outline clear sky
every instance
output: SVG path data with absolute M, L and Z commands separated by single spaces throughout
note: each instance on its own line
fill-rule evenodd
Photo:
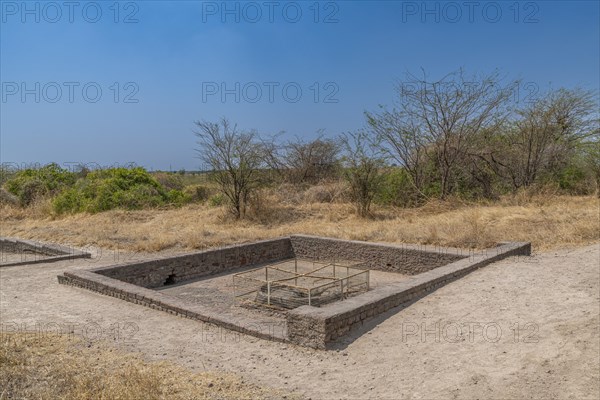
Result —
M 597 91 L 600 84 L 599 1 L 465 1 L 449 2 L 373 1 L 303 2 L 265 1 L 249 2 L 149 1 L 127 2 L 15 2 L 2 0 L 1 4 L 0 59 L 2 90 L 0 121 L 0 161 L 17 163 L 80 162 L 108 165 L 134 163 L 154 169 L 198 169 L 200 163 L 195 157 L 194 120 L 216 120 L 224 115 L 241 127 L 272 135 L 284 131 L 287 136 L 314 137 L 319 128 L 332 135 L 364 126 L 364 110 L 375 110 L 379 104 L 393 105 L 395 84 L 402 80 L 406 71 L 418 73 L 423 67 L 434 79 L 462 67 L 469 73 L 487 73 L 497 69 L 508 77 L 523 80 L 520 99 L 551 87 L 583 87 Z

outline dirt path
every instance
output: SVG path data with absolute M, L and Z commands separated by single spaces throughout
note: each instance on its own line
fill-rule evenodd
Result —
M 46 329 L 66 329 L 72 323 L 76 333 L 84 333 L 89 338 L 118 336 L 117 345 L 129 350 L 142 352 L 150 359 L 169 359 L 195 370 L 223 370 L 236 373 L 253 382 L 300 393 L 313 399 L 346 398 L 352 399 L 383 398 L 461 399 L 490 398 L 500 399 L 549 398 L 600 399 L 600 246 L 596 244 L 583 248 L 545 253 L 529 259 L 510 259 L 490 265 L 442 288 L 386 319 L 382 319 L 364 328 L 364 334 L 338 344 L 339 351 L 316 351 L 234 334 L 200 323 L 83 290 L 57 284 L 56 275 L 67 269 L 85 268 L 114 262 L 109 255 L 98 261 L 80 261 L 0 268 L 0 319 L 4 330 L 33 329 L 36 323 Z

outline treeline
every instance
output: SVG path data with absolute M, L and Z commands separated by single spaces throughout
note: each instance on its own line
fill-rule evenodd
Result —
M 503 85 L 498 74 L 466 77 L 463 71 L 456 71 L 435 82 L 411 75 L 397 87 L 398 102 L 393 109 L 382 107 L 376 112 L 366 112 L 365 128 L 335 137 L 322 136 L 312 141 L 295 140 L 284 142 L 260 136 L 257 132 L 240 130 L 224 118 L 220 122 L 196 121 L 199 157 L 213 170 L 213 176 L 229 203 L 233 215 L 238 218 L 244 217 L 253 193 L 261 186 L 288 182 L 296 185 L 311 184 L 325 180 L 345 179 L 349 187 L 350 195 L 359 215 L 368 216 L 373 200 L 397 206 L 417 206 L 432 198 L 446 199 L 450 196 L 472 199 L 494 199 L 501 195 L 527 189 L 550 186 L 570 194 L 589 194 L 600 191 L 600 159 L 597 94 L 583 89 L 564 89 L 552 90 L 524 105 L 515 101 L 515 89 L 519 87 L 517 80 Z M 274 171 L 266 182 L 263 170 Z
M 417 207 L 433 198 L 444 200 L 452 196 L 468 200 L 495 199 L 505 194 L 549 188 L 572 195 L 600 194 L 600 137 L 597 93 L 582 89 L 555 89 L 521 105 L 514 94 L 520 82 L 503 83 L 498 74 L 466 77 L 462 70 L 435 81 L 410 75 L 396 87 L 397 101 L 394 108 L 381 107 L 376 111 L 366 111 L 364 127 L 356 131 L 328 137 L 321 131 L 313 141 L 300 138 L 283 140 L 281 136 L 269 137 L 254 131 L 242 130 L 226 119 L 196 122 L 197 152 L 205 170 L 203 174 L 169 173 L 151 173 L 139 167 L 68 171 L 55 164 L 9 173 L 0 169 L 0 200 L 29 205 L 41 198 L 50 198 L 55 213 L 98 212 L 115 208 L 134 209 L 207 201 L 212 206 L 226 205 L 234 218 L 244 218 L 250 208 L 259 209 L 260 197 L 265 190 L 276 192 L 306 192 L 327 185 L 343 188 L 343 201 L 352 201 L 359 216 L 370 216 L 372 203 L 401 207 Z

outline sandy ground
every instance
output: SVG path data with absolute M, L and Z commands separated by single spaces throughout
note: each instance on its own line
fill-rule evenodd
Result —
M 0 268 L 0 319 L 3 329 L 72 330 L 91 340 L 106 339 L 127 350 L 140 352 L 149 359 L 168 359 L 194 370 L 222 370 L 235 373 L 250 381 L 302 394 L 312 399 L 405 399 L 473 399 L 477 398 L 512 399 L 535 398 L 600 399 L 600 246 L 596 244 L 588 247 L 544 253 L 531 258 L 508 259 L 488 266 L 442 288 L 396 313 L 388 313 L 337 345 L 338 350 L 323 352 L 238 335 L 207 325 L 83 290 L 57 284 L 56 275 L 67 269 L 87 268 L 115 262 L 106 251 L 100 260 L 79 260 L 55 263 Z

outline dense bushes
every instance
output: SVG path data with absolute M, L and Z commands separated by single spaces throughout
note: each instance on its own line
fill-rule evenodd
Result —
M 5 183 L 7 191 L 18 197 L 20 203 L 24 206 L 29 205 L 38 199 L 43 197 L 52 196 L 73 185 L 76 181 L 78 175 L 60 167 L 58 164 L 52 163 L 40 168 L 29 168 L 16 172 L 14 176 Z
M 374 199 L 375 203 L 383 205 L 406 207 L 415 205 L 417 201 L 417 197 L 415 194 L 414 188 L 407 173 L 404 169 L 395 167 L 397 168 L 390 168 L 383 172 L 382 177 L 382 181 Z
M 156 178 L 142 168 L 137 167 L 132 169 L 120 168 L 92 171 L 83 179 L 78 180 L 74 186 L 64 191 L 53 200 L 53 208 L 58 213 L 87 211 L 88 212 L 99 212 L 116 208 L 129 209 L 140 209 L 159 206 L 167 204 L 181 204 L 187 199 L 181 190 L 171 189 L 160 184 Z
M 133 210 L 168 205 L 180 205 L 190 201 L 206 199 L 207 195 L 198 187 L 194 193 L 184 192 L 181 178 L 172 174 L 158 173 L 154 176 L 141 167 L 129 168 L 110 168 L 91 171 L 83 169 L 79 172 L 72 172 L 53 163 L 39 168 L 29 168 L 16 172 L 5 182 L 4 186 L 8 192 L 17 197 L 21 206 L 28 206 L 41 199 L 51 199 L 52 208 L 56 213 L 99 212 L 117 208 Z

